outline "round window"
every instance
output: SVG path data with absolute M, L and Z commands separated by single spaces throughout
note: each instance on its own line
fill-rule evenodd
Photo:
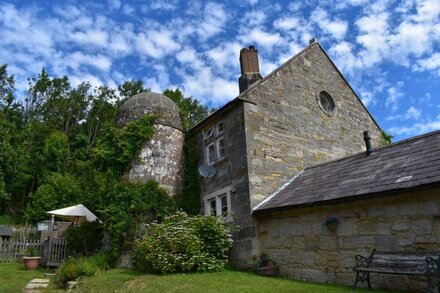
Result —
M 335 115 L 335 104 L 333 98 L 327 92 L 323 91 L 322 90 L 319 94 L 318 98 L 318 102 L 320 106 L 321 109 L 327 114 L 331 116 Z

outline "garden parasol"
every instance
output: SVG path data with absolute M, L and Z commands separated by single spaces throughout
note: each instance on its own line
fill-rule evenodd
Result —
M 84 222 L 89 221 L 87 222 L 92 222 L 96 220 L 99 220 L 94 214 L 83 205 L 82 204 L 78 204 L 78 205 L 68 207 L 47 212 L 49 214 L 54 215 L 72 222 L 77 225 Z

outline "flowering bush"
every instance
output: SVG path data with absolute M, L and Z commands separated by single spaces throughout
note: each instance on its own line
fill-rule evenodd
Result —
M 138 269 L 144 271 L 163 274 L 177 272 L 204 271 L 217 271 L 223 269 L 227 261 L 227 257 L 226 253 L 232 245 L 232 240 L 227 228 L 221 222 L 218 218 L 210 216 L 203 216 L 189 217 L 185 212 L 180 212 L 164 219 L 163 223 L 154 223 L 150 225 L 146 236 L 137 243 L 133 256 L 134 266 Z

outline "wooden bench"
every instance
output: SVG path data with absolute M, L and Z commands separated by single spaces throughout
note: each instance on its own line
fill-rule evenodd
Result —
M 360 255 L 356 255 L 356 266 L 353 268 L 356 273 L 356 277 L 353 289 L 355 291 L 359 282 L 363 283 L 366 282 L 371 290 L 370 273 L 376 273 L 400 275 L 419 276 L 427 276 L 427 292 L 431 292 L 436 286 L 439 293 L 440 293 L 440 271 L 440 251 L 405 251 L 397 252 L 379 251 L 373 250 L 369 257 L 365 257 Z

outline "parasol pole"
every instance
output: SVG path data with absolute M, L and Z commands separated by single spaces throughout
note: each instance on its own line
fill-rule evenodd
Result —
M 51 218 L 51 222 L 49 231 L 48 252 L 47 262 L 46 265 L 50 262 L 51 258 L 52 248 L 52 238 L 54 222 L 54 215 L 52 215 Z

